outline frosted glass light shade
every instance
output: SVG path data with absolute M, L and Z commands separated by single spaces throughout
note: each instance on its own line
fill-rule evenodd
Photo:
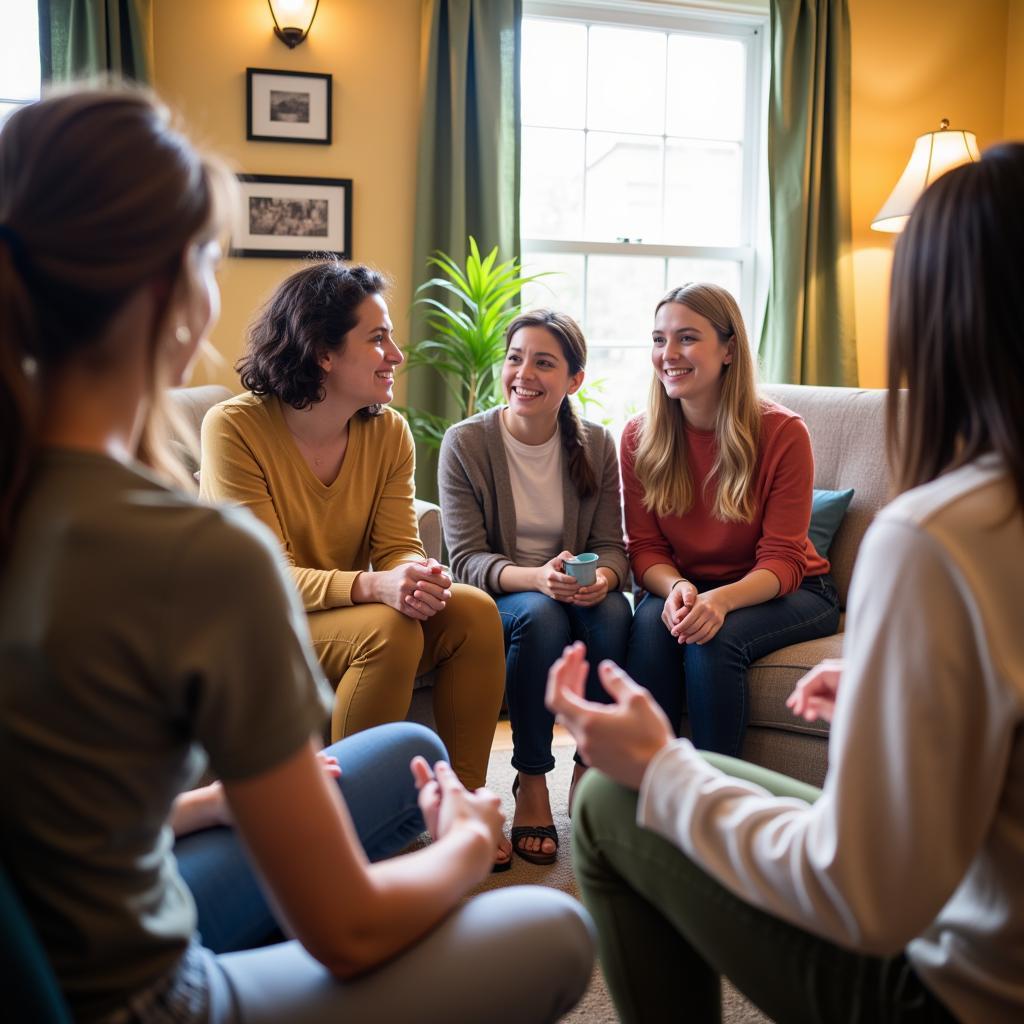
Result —
M 274 22 L 274 32 L 289 48 L 293 48 L 305 39 L 315 17 L 319 0 L 268 0 L 269 5 Z
M 912 154 L 897 184 L 871 224 L 872 229 L 885 232 L 897 232 L 902 231 L 919 196 L 938 177 L 957 166 L 981 159 L 975 134 L 969 131 L 953 130 L 943 127 L 939 131 L 923 134 L 916 140 Z

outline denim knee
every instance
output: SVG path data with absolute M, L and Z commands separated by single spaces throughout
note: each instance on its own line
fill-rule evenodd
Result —
M 536 592 L 522 592 L 499 597 L 498 605 L 506 635 L 513 631 L 520 632 L 541 630 L 546 634 L 551 631 L 568 633 L 569 627 L 566 609 L 560 603 L 546 595 Z
M 373 744 L 372 758 L 376 768 L 390 763 L 402 775 L 408 772 L 409 762 L 417 755 L 424 757 L 431 766 L 439 760 L 448 761 L 449 755 L 439 736 L 429 728 L 413 722 L 396 722 L 374 727 L 332 744 L 324 750 L 328 754 L 335 754 L 336 748 L 345 745 L 351 748 L 360 743 Z

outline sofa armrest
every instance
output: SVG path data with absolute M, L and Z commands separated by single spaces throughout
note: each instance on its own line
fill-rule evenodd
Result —
M 427 556 L 442 562 L 442 540 L 441 511 L 438 505 L 428 501 L 414 498 L 414 505 L 420 536 Z

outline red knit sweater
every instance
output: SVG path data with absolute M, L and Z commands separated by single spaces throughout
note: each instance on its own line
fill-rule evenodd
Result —
M 713 463 L 717 445 L 714 432 L 686 427 L 686 457 L 695 485 L 695 503 L 684 516 L 658 516 L 642 507 L 643 489 L 634 472 L 634 458 L 642 415 L 629 421 L 622 436 L 621 455 L 626 529 L 631 566 L 637 582 L 642 584 L 644 574 L 655 564 L 671 564 L 685 577 L 705 581 L 734 582 L 755 569 L 769 570 L 779 579 L 781 595 L 797 590 L 805 576 L 821 575 L 829 571 L 829 562 L 818 555 L 807 535 L 812 503 L 813 459 L 808 431 L 801 417 L 776 403 L 766 402 L 762 420 L 761 451 L 753 483 L 755 499 L 754 517 L 750 523 L 724 523 L 714 518 L 710 511 L 714 493 L 713 481 L 705 495 L 704 484 Z

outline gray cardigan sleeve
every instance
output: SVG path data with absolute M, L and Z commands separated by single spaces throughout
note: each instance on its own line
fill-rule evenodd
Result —
M 615 572 L 618 577 L 620 589 L 625 587 L 629 573 L 629 566 L 624 539 L 622 519 L 622 504 L 619 467 L 614 439 L 606 428 L 600 428 L 600 433 L 593 432 L 590 443 L 596 447 L 600 445 L 600 458 L 594 453 L 593 463 L 597 473 L 599 492 L 590 535 L 587 539 L 587 549 L 599 555 L 598 566 L 604 566 Z
M 474 459 L 469 445 L 463 444 L 462 432 L 456 426 L 445 432 L 440 451 L 438 477 L 443 530 L 454 579 L 459 582 L 480 588 L 493 595 L 500 593 L 498 577 L 505 566 L 515 564 L 506 555 L 491 549 L 486 528 L 484 506 L 484 486 L 489 474 L 485 459 Z

